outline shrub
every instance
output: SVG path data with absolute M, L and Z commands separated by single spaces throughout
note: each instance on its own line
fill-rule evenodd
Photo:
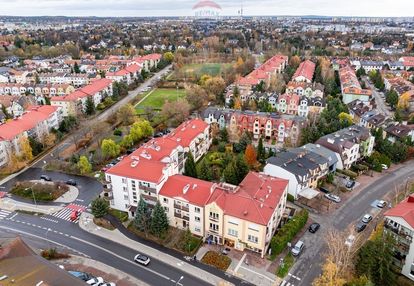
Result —
M 272 238 L 271 242 L 272 256 L 272 260 L 279 254 L 283 252 L 287 245 L 287 243 L 291 241 L 295 236 L 306 224 L 308 219 L 308 215 L 309 215 L 307 210 L 302 210 L 278 230 L 278 233 Z
M 43 250 L 41 253 L 41 256 L 46 259 L 49 260 L 55 259 L 59 259 L 70 258 L 70 255 L 69 255 L 65 253 L 59 253 L 56 248 L 51 248 L 47 250 Z
M 294 196 L 288 193 L 287 195 L 287 199 L 288 201 L 293 203 L 294 201 Z
M 277 268 L 276 274 L 278 277 L 283 278 L 288 274 L 289 270 L 292 266 L 294 263 L 294 259 L 290 251 L 285 257 L 283 263 L 283 265 L 279 265 L 278 270 Z
M 122 136 L 122 130 L 118 128 L 114 130 L 113 135 L 118 136 Z
M 95 218 L 101 218 L 105 216 L 108 213 L 109 209 L 109 205 L 107 201 L 105 199 L 101 198 L 97 198 L 91 202 L 91 211 Z
M 343 169 L 345 170 L 339 170 L 337 171 L 349 177 L 354 180 L 358 177 L 358 174 L 350 170 L 349 170 Z
M 99 103 L 96 108 L 98 109 L 96 110 L 104 110 L 106 108 L 104 104 L 103 103 Z

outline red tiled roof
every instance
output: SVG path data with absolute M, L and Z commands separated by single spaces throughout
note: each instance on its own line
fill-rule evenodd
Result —
M 49 118 L 59 107 L 47 105 L 41 106 L 35 106 L 31 107 L 20 117 L 16 119 L 12 120 L 0 125 L 0 138 L 4 140 L 12 140 L 18 135 L 35 127 L 38 123 L 43 121 Z
M 183 123 L 179 126 L 171 133 L 167 136 L 170 138 L 174 140 L 184 147 L 188 147 L 192 141 L 209 126 L 206 122 L 200 119 L 192 119 Z
M 92 83 L 65 96 L 57 96 L 51 97 L 51 101 L 75 101 L 81 98 L 92 96 L 108 87 L 112 84 L 112 80 L 104 78 L 92 82 Z
M 238 187 L 233 190 L 226 190 L 226 188 L 222 186 L 217 186 L 207 204 L 214 202 L 223 210 L 226 215 L 232 216 L 262 225 L 267 225 L 281 199 L 283 194 L 286 189 L 288 184 L 288 180 L 286 180 L 254 172 L 249 172 L 248 174 Z
M 181 175 L 175 175 L 168 178 L 168 179 L 161 189 L 159 193 L 160 195 L 172 198 L 180 198 L 194 205 L 202 206 L 202 207 L 206 204 L 212 193 L 214 189 L 214 183 L 193 178 Z
M 399 217 L 403 219 L 413 228 L 414 228 L 414 195 L 410 195 L 407 199 L 397 205 L 393 208 L 386 211 L 384 215 L 386 216 Z
M 305 61 L 301 63 L 293 76 L 293 79 L 298 78 L 296 77 L 302 76 L 311 81 L 313 80 L 313 77 L 316 65 L 312 61 L 308 60 Z
M 141 67 L 140 66 L 136 64 L 133 64 L 128 66 L 124 69 L 127 71 L 131 73 L 135 73 L 141 70 Z

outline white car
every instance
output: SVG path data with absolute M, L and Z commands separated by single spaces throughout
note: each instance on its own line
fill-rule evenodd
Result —
M 298 241 L 292 249 L 291 252 L 293 256 L 299 256 L 301 253 L 304 247 L 304 243 L 302 241 Z
M 341 201 L 340 197 L 329 193 L 328 193 L 324 195 L 326 198 L 337 203 L 340 203 Z
M 89 285 L 99 285 L 103 283 L 104 283 L 104 281 L 102 277 L 95 277 L 85 282 Z
M 362 217 L 362 222 L 366 224 L 367 224 L 372 220 L 372 216 L 368 214 L 365 214 L 363 218 Z
M 386 206 L 387 202 L 383 200 L 380 200 L 377 204 L 376 206 L 380 208 L 384 208 Z
M 150 262 L 150 258 L 148 256 L 140 254 L 138 254 L 134 257 L 134 261 L 145 266 L 147 266 Z
M 346 246 L 351 247 L 353 244 L 355 240 L 355 236 L 353 235 L 349 235 L 345 242 L 345 245 L 348 245 Z
M 381 166 L 383 170 L 387 170 L 388 168 L 389 167 L 385 164 L 381 164 Z

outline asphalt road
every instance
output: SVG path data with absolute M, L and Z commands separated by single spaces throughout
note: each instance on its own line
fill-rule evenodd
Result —
M 391 112 L 389 108 L 385 103 L 385 98 L 382 98 L 380 94 L 375 87 L 366 76 L 363 79 L 367 86 L 368 87 L 372 90 L 372 93 L 375 99 L 375 101 L 377 105 L 377 110 L 382 114 L 387 117 L 392 117 L 393 113 Z
M 133 257 L 139 250 L 129 248 L 124 246 L 91 234 L 82 230 L 75 224 L 68 222 L 64 222 L 57 224 L 51 224 L 50 222 L 42 220 L 35 216 L 22 214 L 18 214 L 13 216 L 13 220 L 4 219 L 0 220 L 0 227 L 3 231 L 7 230 L 12 233 L 21 233 L 27 237 L 33 236 L 51 242 L 45 242 L 47 248 L 52 244 L 60 245 L 75 250 L 77 254 L 82 254 L 118 269 L 151 285 L 175 285 L 175 283 L 182 275 L 184 278 L 181 282 L 182 285 L 210 285 L 197 277 L 192 276 L 151 256 L 151 262 L 148 267 L 144 267 L 133 262 Z
M 326 247 L 324 239 L 324 235 L 327 229 L 331 227 L 343 231 L 352 226 L 367 213 L 375 213 L 380 211 L 372 205 L 375 201 L 386 197 L 389 193 L 394 191 L 395 186 L 401 184 L 405 184 L 408 179 L 414 179 L 414 161 L 410 161 L 402 165 L 392 172 L 387 171 L 376 181 L 347 200 L 343 202 L 341 207 L 335 211 L 332 215 L 324 216 L 311 215 L 312 219 L 321 224 L 321 228 L 317 233 L 313 234 L 306 232 L 300 240 L 304 241 L 305 245 L 305 249 L 294 265 L 290 272 L 294 276 L 288 276 L 287 281 L 296 286 L 307 286 L 312 285 L 312 281 L 321 274 L 321 265 L 324 260 L 324 248 Z
M 28 168 L 23 172 L 12 178 L 1 186 L 1 191 L 9 191 L 14 184 L 19 181 L 30 180 L 35 180 L 40 179 L 40 176 L 44 174 L 50 177 L 54 181 L 66 181 L 71 178 L 77 182 L 77 186 L 76 186 L 79 190 L 79 194 L 75 202 L 81 205 L 88 206 L 90 202 L 98 196 L 102 192 L 103 188 L 102 184 L 96 180 L 92 178 L 67 174 L 58 172 L 48 171 L 43 170 L 39 168 Z M 19 198 L 13 197 L 13 199 L 20 200 Z

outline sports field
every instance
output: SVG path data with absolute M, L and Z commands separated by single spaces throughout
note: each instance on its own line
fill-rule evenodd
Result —
M 170 89 L 160 88 L 158 89 L 152 90 L 145 94 L 144 98 L 148 93 L 149 95 L 144 101 L 139 104 L 136 105 L 135 108 L 136 109 L 138 114 L 141 114 L 145 112 L 145 107 L 151 107 L 156 110 L 161 110 L 166 101 L 175 101 L 180 98 L 184 98 L 185 96 L 185 90 L 183 89 Z
M 212 76 L 216 76 L 221 74 L 226 68 L 232 65 L 231 63 L 206 63 L 202 64 L 187 64 L 185 65 L 177 72 L 172 73 L 169 79 L 180 79 L 176 77 L 185 77 L 189 79 L 197 78 L 205 74 Z

